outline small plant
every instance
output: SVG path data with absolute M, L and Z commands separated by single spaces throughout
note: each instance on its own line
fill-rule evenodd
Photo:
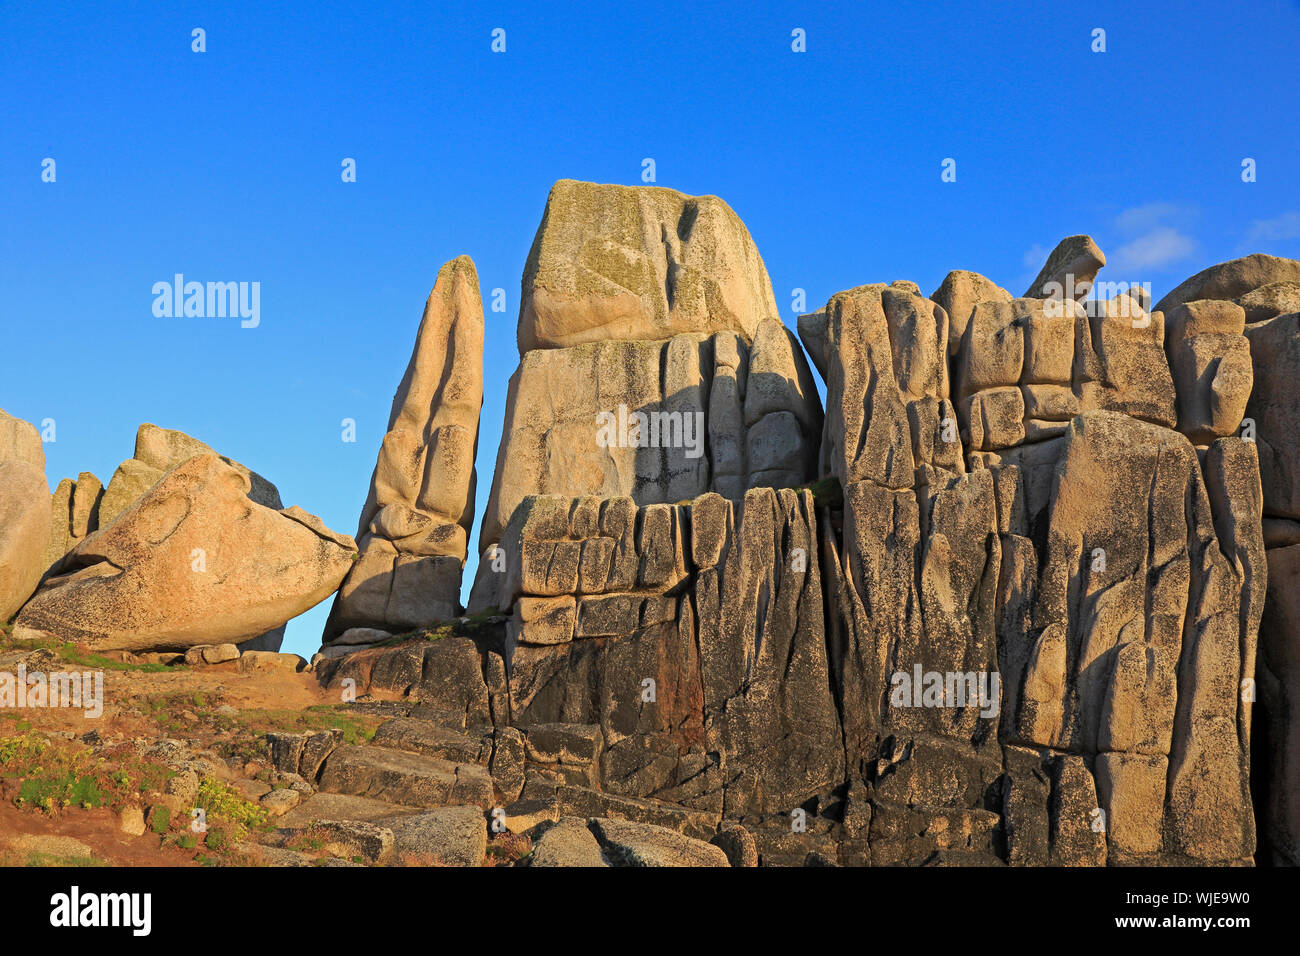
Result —
M 306 853 L 321 851 L 325 845 L 324 835 L 319 828 L 313 824 L 308 826 L 286 843 L 286 848 Z
M 214 778 L 206 778 L 199 783 L 196 806 L 205 810 L 208 820 L 220 820 L 225 826 L 209 829 L 207 845 L 209 849 L 216 849 L 212 842 L 213 829 L 220 829 L 222 833 L 221 841 L 234 842 L 243 838 L 250 829 L 263 827 L 268 819 L 267 811 L 262 807 L 248 800 L 236 789 Z
M 126 745 L 96 752 L 80 744 L 50 739 L 38 733 L 22 733 L 0 739 L 0 777 L 13 780 L 14 804 L 21 808 L 32 808 L 51 815 L 69 808 L 87 809 L 101 807 L 117 810 L 134 800 L 139 793 L 162 789 L 170 772 L 165 766 L 143 759 Z
M 829 508 L 835 510 L 843 507 L 843 492 L 839 479 L 831 474 L 811 483 L 803 487 L 812 492 L 816 506 Z
M 506 832 L 493 835 L 487 847 L 487 856 L 486 865 L 493 866 L 504 866 L 513 865 L 527 858 L 532 853 L 532 844 L 529 838 L 521 834 Z
M 219 853 L 228 850 L 234 841 L 226 827 L 215 826 L 207 829 L 205 844 L 208 850 Z

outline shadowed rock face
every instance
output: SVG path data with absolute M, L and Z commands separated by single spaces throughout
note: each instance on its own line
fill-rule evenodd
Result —
M 1273 863 L 1300 867 L 1300 604 L 1296 603 L 1300 590 L 1300 441 L 1295 424 L 1300 402 L 1300 313 L 1292 312 L 1271 317 L 1246 327 L 1255 384 L 1246 408 L 1247 419 L 1254 427 L 1259 457 L 1263 499 L 1263 533 L 1268 565 L 1268 596 L 1261 630 L 1257 679 L 1262 730 L 1255 750 L 1257 807 L 1262 817 L 1261 836 Z M 1249 293 L 1238 300 L 1243 303 L 1251 297 Z
M 14 620 L 16 635 L 45 632 L 98 649 L 181 649 L 198 644 L 238 643 L 260 635 L 314 606 L 335 590 L 352 563 L 355 547 L 351 538 L 331 533 L 318 519 L 295 507 L 276 512 L 248 499 L 249 478 L 214 454 L 194 456 L 172 470 L 111 524 L 83 540 L 67 559 L 64 573 L 50 578 Z
M 607 789 L 626 796 L 655 797 L 732 816 L 781 810 L 801 803 L 841 779 L 842 746 L 822 624 L 822 593 L 816 558 L 817 528 L 811 494 L 758 488 L 746 494 L 743 521 L 736 522 L 736 505 L 713 493 L 687 506 L 650 505 L 639 509 L 628 499 L 529 498 L 506 535 L 506 554 L 518 554 L 520 574 L 508 580 L 501 603 L 514 608 L 507 645 L 511 720 L 521 728 L 558 722 L 596 725 L 601 743 L 600 778 Z
M 326 642 L 354 626 L 397 632 L 453 617 L 458 612 L 461 575 L 473 513 L 476 477 L 474 466 L 482 392 L 483 313 L 476 271 L 470 258 L 463 256 L 444 264 L 427 301 L 409 364 L 397 391 L 357 533 L 362 556 L 344 581 L 326 628 Z
M 521 500 L 528 494 L 631 496 L 640 504 L 675 502 L 713 491 L 738 501 L 749 487 L 798 485 L 815 477 L 815 443 L 821 424 L 821 408 L 809 369 L 793 337 L 778 321 L 765 320 L 752 344 L 728 332 L 708 337 L 686 333 L 665 341 L 610 342 L 526 353 L 510 384 L 502 443 L 480 538 L 484 544 L 497 541 Z

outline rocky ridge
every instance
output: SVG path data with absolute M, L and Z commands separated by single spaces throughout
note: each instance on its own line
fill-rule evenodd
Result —
M 458 599 L 475 501 L 474 455 L 482 393 L 483 312 L 472 262 L 462 256 L 441 269 L 393 408 L 355 541 L 265 497 L 269 484 L 193 442 L 146 433 L 106 490 L 87 474 L 49 494 L 34 428 L 0 418 L 0 518 L 8 530 L 0 593 L 17 611 L 15 630 L 138 650 L 248 642 L 339 588 L 314 673 L 323 687 L 384 714 L 372 741 L 344 745 L 336 735 L 271 735 L 271 763 L 306 782 L 339 843 L 378 863 L 438 842 L 438 855 L 481 861 L 484 830 L 532 836 L 532 865 L 903 864 L 1124 865 L 1300 863 L 1297 761 L 1300 623 L 1300 448 L 1288 423 L 1300 377 L 1300 263 L 1257 254 L 1202 270 L 1153 306 L 1147 292 L 1097 281 L 1106 257 L 1087 235 L 1065 238 L 1020 299 L 976 272 L 952 271 L 929 297 L 907 280 L 846 289 L 786 330 L 752 237 L 723 201 L 665 190 L 560 182 L 553 188 L 524 273 L 518 349 L 468 609 Z M 212 538 L 204 512 L 264 527 L 255 538 L 309 569 L 286 594 L 248 580 L 168 606 L 132 596 L 179 588 L 179 557 Z M 259 551 L 233 545 L 221 552 L 253 574 Z M 825 382 L 824 410 L 809 365 Z

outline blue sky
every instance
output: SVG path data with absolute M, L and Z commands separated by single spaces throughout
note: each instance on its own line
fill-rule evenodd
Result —
M 507 312 L 486 314 L 485 393 L 479 448 L 480 513 L 491 479 L 515 348 L 520 274 L 550 185 L 559 178 L 638 184 L 644 158 L 654 158 L 658 185 L 724 197 L 752 231 L 790 326 L 792 289 L 805 289 L 809 311 L 845 287 L 906 277 L 931 292 L 950 268 L 976 269 L 1020 295 L 1061 236 L 1089 232 L 1110 258 L 1102 279 L 1151 282 L 1156 297 L 1204 266 L 1255 250 L 1300 258 L 1299 3 L 1259 3 L 1051 4 L 616 4 L 494 4 L 452 13 L 432 4 L 132 4 L 0 4 L 0 407 L 29 421 L 55 420 L 57 440 L 46 445 L 49 483 L 88 469 L 105 481 L 130 453 L 140 421 L 182 429 L 272 479 L 284 498 L 353 533 L 396 387 L 408 360 L 422 306 L 441 263 L 463 252 L 475 259 L 484 291 L 506 289 Z M 197 280 L 261 282 L 261 325 L 244 330 L 237 319 L 155 318 L 151 287 L 179 272 Z M 311 655 L 329 602 L 291 623 L 285 650 Z M 357 182 L 340 181 L 343 158 L 357 160 Z M 956 159 L 957 182 L 940 182 L 943 159 Z M 357 442 L 341 441 L 342 419 L 357 420 Z M 1241 182 L 1243 158 L 1256 160 L 1257 182 Z M 492 29 L 506 30 L 506 52 L 490 51 Z M 192 29 L 206 30 L 206 53 L 191 51 Z M 1106 30 L 1106 52 L 1091 52 L 1093 29 Z M 807 52 L 791 51 L 793 29 L 806 31 Z M 41 182 L 44 158 L 56 160 L 56 182 Z

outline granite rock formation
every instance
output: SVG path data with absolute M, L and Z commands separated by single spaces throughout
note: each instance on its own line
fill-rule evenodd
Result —
M 39 434 L 31 424 L 0 411 L 0 621 L 8 620 L 35 590 L 44 569 L 43 561 L 51 535 L 51 497 L 44 471 L 44 452 Z
M 200 454 L 173 468 L 111 523 L 86 537 L 65 559 L 62 566 L 21 609 L 14 623 L 16 637 L 37 637 L 48 634 L 98 650 L 181 650 L 199 644 L 241 643 L 254 639 L 322 601 L 337 589 L 356 554 L 353 539 L 333 533 L 316 518 L 297 507 L 276 511 L 250 500 L 248 475 L 213 454 Z
M 738 824 L 763 863 L 1096 865 L 1243 864 L 1256 858 L 1251 716 L 1257 672 L 1263 700 L 1278 699 L 1266 733 L 1271 772 L 1286 775 L 1261 818 L 1272 860 L 1293 862 L 1295 766 L 1289 720 L 1300 626 L 1277 576 L 1300 561 L 1300 514 L 1291 503 L 1289 430 L 1284 429 L 1299 317 L 1283 314 L 1293 294 L 1290 261 L 1257 257 L 1205 271 L 1153 309 L 1146 290 L 1093 286 L 1106 257 L 1088 236 L 1064 239 L 1022 299 L 974 272 L 952 272 L 928 299 L 911 281 L 854 287 L 798 321 L 799 336 L 826 384 L 826 413 L 817 408 L 801 354 L 775 319 L 739 328 L 667 328 L 653 306 L 630 333 L 629 303 L 586 290 L 568 316 L 582 343 L 535 337 L 536 313 L 521 312 L 521 361 L 511 392 L 471 609 L 501 615 L 500 632 L 460 642 L 456 669 L 474 689 L 473 718 L 441 652 L 377 648 L 320 663 L 322 679 L 409 694 L 429 720 L 483 725 L 495 751 L 519 733 L 524 744 L 492 786 L 508 817 L 620 816 L 718 840 Z M 594 416 L 620 401 L 634 408 L 681 408 L 708 416 L 703 463 L 692 472 L 654 447 L 610 450 L 592 442 Z M 756 418 L 745 412 L 763 342 L 781 343 L 784 373 L 770 379 L 802 469 L 719 468 Z M 591 836 L 554 823 L 554 845 L 590 860 Z M 543 221 L 525 281 L 525 299 L 538 257 L 557 256 Z M 742 411 L 715 423 L 718 389 Z M 1277 621 L 1271 655 L 1260 621 Z M 584 237 L 612 228 L 600 213 Z
M 53 493 L 51 534 L 43 563 L 43 579 L 66 572 L 64 559 L 90 534 L 113 523 L 170 471 L 194 456 L 216 454 L 207 444 L 181 431 L 144 423 L 137 429 L 133 457 L 119 464 L 106 488 L 92 472 L 82 472 L 75 481 L 67 478 L 61 480 Z M 276 511 L 283 507 L 278 491 L 271 482 L 236 461 L 222 456 L 221 460 L 249 479 L 249 499 Z M 243 642 L 243 650 L 278 650 L 285 634 L 282 622 L 278 627 Z
M 83 496 L 85 509 L 95 511 L 95 524 L 88 524 L 89 531 L 108 526 L 172 469 L 197 455 L 216 454 L 208 445 L 178 430 L 161 428 L 145 422 L 138 428 L 133 457 L 121 463 L 94 504 L 91 499 L 94 482 Z M 283 507 L 277 488 L 264 478 L 237 462 L 223 458 L 225 462 L 245 476 L 250 484 L 248 496 L 251 500 L 266 507 L 278 510 Z M 74 519 L 71 531 L 78 526 Z
M 560 181 L 552 191 L 525 270 L 519 325 L 520 364 L 509 384 L 503 429 L 492 487 L 480 530 L 480 566 L 468 609 L 473 613 L 498 603 L 493 556 L 511 518 L 528 495 L 629 497 L 639 505 L 682 502 L 712 491 L 738 503 L 750 487 L 795 487 L 815 478 L 822 410 L 811 372 L 796 339 L 779 320 L 765 267 L 747 230 L 727 205 L 715 197 L 689 197 L 663 188 L 608 186 Z
M 462 256 L 443 265 L 426 303 L 410 361 L 397 391 L 356 535 L 361 557 L 344 580 L 326 628 L 327 644 L 355 627 L 396 633 L 452 617 L 458 612 L 461 576 L 473 514 L 476 479 L 474 466 L 482 391 L 483 313 L 476 270 L 468 256 Z
M 109 647 L 183 647 L 249 639 L 340 587 L 313 671 L 320 682 L 386 718 L 370 741 L 344 742 L 340 731 L 269 735 L 272 765 L 349 804 L 401 812 L 331 825 L 376 859 L 432 850 L 466 866 L 484 858 L 483 818 L 534 838 L 533 865 L 1300 865 L 1300 444 L 1291 421 L 1300 404 L 1300 262 L 1257 254 L 1203 269 L 1153 305 L 1148 289 L 1097 281 L 1106 256 L 1088 235 L 1063 239 L 1021 298 L 975 271 L 952 271 L 929 297 L 910 280 L 850 287 L 786 328 L 753 239 L 725 202 L 664 189 L 558 182 L 552 191 L 523 275 L 518 347 L 467 614 L 458 601 L 474 504 L 484 321 L 474 265 L 462 256 L 440 270 L 393 406 L 354 544 L 299 510 L 263 507 L 254 475 L 175 433 L 146 432 L 106 490 L 88 473 L 48 494 L 31 427 L 0 416 L 0 600 L 21 608 L 14 629 Z M 206 578 L 189 567 L 197 548 L 221 573 Z
M 563 348 L 590 342 L 669 339 L 682 332 L 706 335 L 727 331 L 752 341 L 760 320 L 778 316 L 766 269 L 745 226 L 725 202 L 715 196 L 691 197 L 667 188 L 607 185 L 561 180 L 552 187 L 523 275 L 518 340 L 520 356 L 534 349 Z

